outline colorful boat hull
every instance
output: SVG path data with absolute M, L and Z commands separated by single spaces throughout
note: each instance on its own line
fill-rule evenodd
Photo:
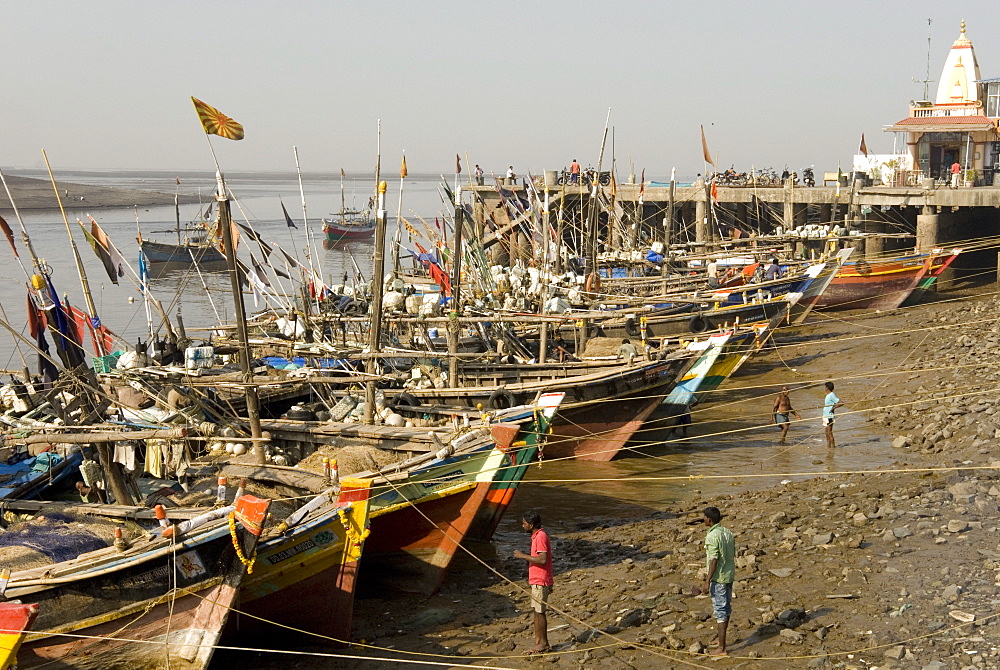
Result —
M 236 605 L 240 583 L 247 572 L 233 544 L 238 543 L 243 557 L 253 556 L 258 536 L 246 530 L 240 521 L 231 530 L 224 518 L 195 530 L 175 543 L 165 538 L 153 539 L 150 547 L 118 556 L 114 549 L 102 550 L 100 559 L 92 554 L 85 564 L 77 560 L 52 566 L 53 576 L 44 578 L 12 576 L 6 597 L 37 600 L 41 607 L 34 631 L 26 636 L 18 656 L 19 668 L 68 667 L 95 670 L 108 668 L 193 670 L 206 668 L 232 608 Z M 237 508 L 248 501 L 254 507 L 258 534 L 269 502 L 244 495 Z
M 328 505 L 313 518 L 284 532 L 281 536 L 265 539 L 259 544 L 256 569 L 243 580 L 240 613 L 231 618 L 229 628 L 232 635 L 266 637 L 270 644 L 283 642 L 300 630 L 314 642 L 322 638 L 336 645 L 350 644 L 354 597 L 364 542 L 363 534 L 369 523 L 370 480 L 347 478 L 342 483 L 336 505 Z
M 944 253 L 938 248 L 927 254 L 917 254 L 885 260 L 867 260 L 863 259 L 845 264 L 817 303 L 817 307 L 823 309 L 894 309 L 903 304 L 922 280 L 930 276 L 937 276 L 951 263 L 961 250 Z

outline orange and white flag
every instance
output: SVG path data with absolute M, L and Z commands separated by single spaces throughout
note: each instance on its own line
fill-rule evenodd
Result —
M 214 134 L 227 139 L 236 140 L 242 140 L 244 136 L 243 126 L 217 109 L 192 96 L 192 100 L 204 130 L 208 134 Z

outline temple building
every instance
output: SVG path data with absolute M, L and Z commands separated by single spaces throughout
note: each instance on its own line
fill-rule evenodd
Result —
M 887 132 L 907 132 L 907 145 L 915 166 L 926 176 L 944 180 L 950 175 L 951 165 L 957 161 L 964 171 L 964 179 L 975 183 L 992 185 L 994 172 L 1000 174 L 1000 134 L 997 129 L 1000 118 L 1000 78 L 983 79 L 971 40 L 966 36 L 966 24 L 962 21 L 960 34 L 949 51 L 939 81 L 935 99 L 911 101 L 909 116 L 886 128 Z

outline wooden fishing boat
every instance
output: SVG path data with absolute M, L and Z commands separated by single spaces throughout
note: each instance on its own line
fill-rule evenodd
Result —
M 321 490 L 311 501 L 260 540 L 254 572 L 243 579 L 240 595 L 240 612 L 229 619 L 229 632 L 234 635 L 288 639 L 292 632 L 288 627 L 348 644 L 350 640 L 354 597 L 365 537 L 369 526 L 370 479 L 344 478 L 338 487 L 320 475 L 292 468 L 231 465 L 224 472 L 286 487 L 289 494 Z
M 195 241 L 190 240 L 182 244 L 174 244 L 158 242 L 141 238 L 139 242 L 141 251 L 148 265 L 149 272 L 153 278 L 169 272 L 192 269 L 196 264 L 202 272 L 217 272 L 226 270 L 226 259 L 217 247 L 204 240 Z
M 371 214 L 370 210 L 342 209 L 328 219 L 323 219 L 323 231 L 324 235 L 323 244 L 324 249 L 330 249 L 341 242 L 368 239 L 373 237 L 375 229 L 375 219 Z
M 432 594 L 439 587 L 458 546 L 471 532 L 475 539 L 488 540 L 510 502 L 528 464 L 535 457 L 563 395 L 555 394 L 541 398 L 537 404 L 487 413 L 485 424 L 479 412 L 469 412 L 470 425 L 457 430 L 308 422 L 281 420 L 261 422 L 271 435 L 272 444 L 305 452 L 324 445 L 337 447 L 367 445 L 410 457 L 380 468 L 351 473 L 353 478 L 372 479 L 372 495 L 368 504 L 371 534 L 365 542 L 363 580 L 378 587 Z M 227 466 L 225 472 L 256 479 L 272 477 L 276 471 L 284 476 L 314 466 L 319 452 L 296 468 Z M 300 478 L 299 485 L 309 491 L 322 486 L 315 475 Z
M 395 407 L 397 411 L 425 412 L 427 405 L 494 408 L 520 404 L 544 393 L 564 393 L 565 397 L 552 424 L 550 437 L 543 449 L 543 458 L 577 458 L 587 460 L 610 460 L 656 408 L 699 353 L 679 347 L 664 353 L 661 359 L 643 360 L 628 364 L 614 358 L 543 364 L 477 363 L 463 364 L 459 369 L 462 387 L 409 389 L 398 397 Z
M 169 520 L 181 523 L 160 527 L 152 510 L 138 507 L 10 501 L 3 503 L 6 513 L 34 515 L 39 527 L 30 524 L 4 534 L 6 547 L 13 547 L 25 539 L 34 541 L 62 516 L 76 520 L 54 530 L 64 553 L 67 546 L 92 547 L 97 536 L 92 531 L 86 543 L 79 525 L 103 520 L 108 534 L 116 522 L 135 537 L 118 545 L 86 551 L 52 564 L 14 570 L 4 594 L 7 598 L 36 600 L 41 607 L 34 631 L 26 635 L 18 659 L 20 668 L 63 666 L 76 668 L 203 669 L 207 666 L 253 556 L 270 501 L 244 494 L 232 505 L 212 510 L 171 508 Z M 72 528 L 76 542 L 67 535 Z M 36 541 L 29 546 L 43 547 Z
M 782 315 L 788 324 L 801 323 L 827 290 L 843 263 L 853 250 L 845 248 L 832 259 L 810 265 L 801 273 L 794 276 L 757 284 L 748 284 L 714 291 L 703 297 L 682 298 L 673 304 L 658 305 L 646 312 L 639 312 L 626 317 L 613 318 L 599 323 L 598 327 L 602 335 L 609 337 L 640 337 L 644 339 L 677 336 L 693 333 L 704 333 L 740 324 L 766 323 Z
M 17 664 L 17 654 L 27 632 L 33 624 L 39 611 L 38 603 L 25 604 L 10 602 L 0 603 L 0 668 L 15 668 Z
M 934 248 L 930 253 L 906 255 L 887 259 L 861 259 L 845 264 L 817 303 L 817 309 L 895 309 L 905 301 L 923 279 L 936 278 L 952 263 L 962 250 L 953 248 L 950 252 Z

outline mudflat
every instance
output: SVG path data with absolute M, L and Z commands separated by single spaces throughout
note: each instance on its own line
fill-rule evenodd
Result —
M 56 184 L 66 210 L 91 210 L 103 208 L 169 205 L 174 204 L 174 195 L 160 192 L 129 189 L 119 189 L 73 183 L 56 180 Z M 45 180 L 4 174 L 4 177 L 18 208 L 22 210 L 43 210 L 58 209 L 58 203 L 51 182 Z M 5 190 L 0 187 L 0 211 L 14 211 Z M 190 195 L 181 195 L 178 200 L 183 204 L 198 202 L 198 198 Z

